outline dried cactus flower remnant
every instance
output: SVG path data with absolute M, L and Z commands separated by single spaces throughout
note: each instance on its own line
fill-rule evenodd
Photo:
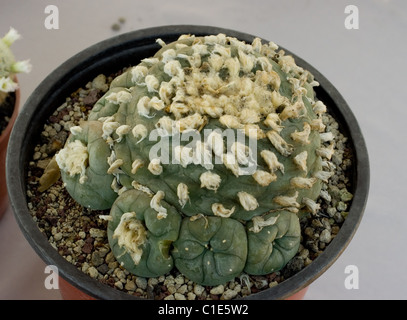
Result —
M 56 156 L 56 160 L 58 165 L 61 170 L 72 176 L 79 174 L 79 183 L 83 184 L 87 180 L 86 173 L 86 168 L 88 164 L 88 150 L 86 146 L 79 140 L 74 140 L 74 141 L 67 143 L 64 149 L 61 150 Z
M 136 212 L 129 212 L 123 214 L 120 219 L 120 222 L 115 230 L 113 234 L 113 238 L 118 239 L 118 245 L 125 248 L 126 252 L 128 252 L 135 264 L 139 264 L 143 251 L 141 247 L 144 243 L 146 239 L 146 231 L 143 225 L 140 221 L 136 219 Z
M 73 129 L 66 145 L 58 154 L 58 163 L 66 186 L 72 197 L 83 206 L 92 208 L 99 198 L 111 211 L 109 240 L 116 258 L 123 263 L 128 271 L 140 276 L 164 274 L 176 266 L 185 276 L 202 284 L 215 285 L 228 281 L 244 270 L 250 274 L 265 274 L 279 270 L 296 254 L 300 241 L 299 216 L 316 212 L 322 184 L 330 177 L 329 167 L 322 164 L 332 159 L 333 146 L 332 135 L 321 122 L 327 107 L 316 98 L 313 88 L 317 83 L 309 72 L 300 67 L 273 43 L 264 44 L 257 37 L 251 45 L 221 34 L 203 37 L 184 35 L 174 42 L 167 44 L 159 40 L 161 48 L 154 56 L 143 60 L 113 80 L 108 91 L 98 101 L 89 114 L 88 119 Z M 118 244 L 118 237 L 114 235 L 124 214 L 133 210 L 147 231 L 147 240 L 135 248 Z M 87 162 L 69 161 L 69 150 L 86 142 Z M 214 254 L 209 248 L 220 251 L 227 245 L 228 255 Z M 163 262 L 156 268 L 149 264 L 156 258 Z M 80 194 L 74 192 L 78 184 L 82 186 Z M 236 229 L 236 234 L 229 234 L 228 227 Z M 91 179 L 83 179 L 90 173 Z M 199 270 L 204 274 L 194 275 Z

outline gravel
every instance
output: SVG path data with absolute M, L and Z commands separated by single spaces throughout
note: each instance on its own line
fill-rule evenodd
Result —
M 175 269 L 168 275 L 148 279 L 133 275 L 121 267 L 114 257 L 108 243 L 106 232 L 107 222 L 99 218 L 99 215 L 107 215 L 108 211 L 92 211 L 77 204 L 68 194 L 59 178 L 49 188 L 42 192 L 38 191 L 40 178 L 54 155 L 64 144 L 68 136 L 70 127 L 77 125 L 80 119 L 85 119 L 92 106 L 106 91 L 111 80 L 119 74 L 106 77 L 101 75 L 73 93 L 49 118 L 44 127 L 40 141 L 34 150 L 27 174 L 27 188 L 28 206 L 41 231 L 46 235 L 50 243 L 65 259 L 90 276 L 112 287 L 136 296 L 150 299 L 181 300 L 227 300 L 243 297 L 275 286 L 312 263 L 337 235 L 346 216 L 352 197 L 349 177 L 352 169 L 352 155 L 345 136 L 339 130 L 338 123 L 327 113 L 322 119 L 334 135 L 335 151 L 331 161 L 326 165 L 335 172 L 328 183 L 324 183 L 319 201 L 320 208 L 317 212 L 301 219 L 302 239 L 297 255 L 280 271 L 264 276 L 250 276 L 244 273 L 233 281 L 214 287 L 201 286 L 186 278 Z

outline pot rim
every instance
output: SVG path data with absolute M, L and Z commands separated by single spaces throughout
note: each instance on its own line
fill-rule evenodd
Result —
M 26 196 L 26 165 L 29 161 L 24 153 L 25 147 L 30 136 L 29 131 L 38 131 L 40 127 L 35 122 L 45 111 L 41 112 L 40 106 L 46 101 L 52 101 L 62 94 L 59 88 L 69 81 L 76 84 L 77 88 L 81 85 L 81 75 L 86 74 L 86 81 L 97 75 L 101 67 L 105 67 L 108 60 L 118 63 L 126 51 L 143 45 L 144 51 L 152 50 L 156 51 L 161 47 L 154 41 L 158 38 L 175 40 L 182 34 L 208 35 L 222 33 L 250 43 L 256 36 L 233 30 L 211 26 L 195 25 L 167 25 L 128 32 L 97 43 L 78 53 L 63 63 L 46 77 L 33 92 L 26 102 L 16 121 L 9 143 L 6 166 L 10 203 L 20 229 L 37 254 L 49 265 L 57 265 L 60 275 L 71 284 L 87 294 L 98 299 L 141 299 L 110 287 L 84 273 L 61 256 L 51 245 L 39 229 L 28 209 Z M 311 284 L 337 260 L 352 239 L 361 221 L 368 197 L 370 174 L 368 154 L 365 142 L 357 120 L 343 97 L 331 83 L 318 71 L 305 61 L 290 51 L 279 47 L 294 57 L 298 65 L 311 72 L 320 84 L 317 90 L 332 100 L 334 108 L 328 108 L 338 122 L 343 125 L 347 135 L 353 146 L 354 188 L 349 213 L 338 234 L 318 257 L 309 265 L 294 275 L 274 287 L 249 296 L 243 299 L 285 299 Z M 61 104 L 54 103 L 54 110 Z M 70 94 L 69 89 L 65 93 Z

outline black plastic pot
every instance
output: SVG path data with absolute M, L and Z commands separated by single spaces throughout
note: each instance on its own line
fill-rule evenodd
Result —
M 156 42 L 157 37 L 168 43 L 175 40 L 182 34 L 205 35 L 223 33 L 251 43 L 254 36 L 236 31 L 205 26 L 181 25 L 179 26 L 164 26 L 136 31 L 114 37 L 94 45 L 74 56 L 64 63 L 49 75 L 32 93 L 18 117 L 10 139 L 7 160 L 7 180 L 11 205 L 22 232 L 28 241 L 42 259 L 49 265 L 57 265 L 61 277 L 81 291 L 97 299 L 137 299 L 132 296 L 114 289 L 86 275 L 62 257 L 50 244 L 47 239 L 40 231 L 29 212 L 26 197 L 26 176 L 27 166 L 46 120 L 65 100 L 68 95 L 101 73 L 108 74 L 128 66 L 137 64 L 142 59 L 153 55 L 160 47 Z M 352 182 L 354 198 L 350 206 L 349 214 L 338 234 L 319 257 L 298 273 L 273 288 L 251 295 L 247 299 L 285 299 L 308 286 L 332 265 L 349 244 L 359 225 L 366 205 L 369 186 L 369 163 L 367 149 L 359 126 L 351 110 L 341 95 L 329 81 L 319 72 L 306 62 L 286 49 L 287 54 L 293 55 L 298 65 L 310 71 L 321 85 L 315 89 L 318 97 L 328 106 L 329 111 L 340 125 L 340 130 L 349 138 L 354 157 Z

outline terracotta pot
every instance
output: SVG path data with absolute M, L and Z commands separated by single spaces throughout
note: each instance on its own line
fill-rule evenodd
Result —
M 96 299 L 80 290 L 76 287 L 72 285 L 61 277 L 59 277 L 59 289 L 63 300 L 94 300 Z
M 61 277 L 62 294 L 66 299 L 91 297 L 97 299 L 140 299 L 101 283 L 85 274 L 63 258 L 51 245 L 38 228 L 27 207 L 26 190 L 26 169 L 46 119 L 64 102 L 66 97 L 101 73 L 110 74 L 130 65 L 135 65 L 142 59 L 153 55 L 160 47 L 156 42 L 157 37 L 168 43 L 175 40 L 182 34 L 194 34 L 198 36 L 222 33 L 251 43 L 254 36 L 231 30 L 213 27 L 183 25 L 181 26 L 165 26 L 140 30 L 120 35 L 96 44 L 72 57 L 49 75 L 35 90 L 26 103 L 24 110 L 17 119 L 8 150 L 7 179 L 12 208 L 22 232 L 29 242 L 46 264 L 57 266 Z M 366 146 L 359 126 L 350 108 L 335 87 L 318 71 L 306 62 L 288 50 L 283 49 L 295 58 L 297 64 L 311 72 L 320 84 L 316 89 L 317 96 L 324 101 L 340 126 L 340 130 L 348 137 L 354 156 L 354 168 L 351 179 L 353 189 L 349 190 L 354 196 L 349 209 L 349 214 L 338 234 L 320 255 L 309 265 L 293 276 L 274 287 L 249 296 L 245 299 L 277 299 L 302 298 L 308 286 L 332 265 L 349 244 L 359 225 L 365 208 L 369 186 L 369 164 Z
M 13 112 L 9 122 L 5 130 L 1 133 L 0 138 L 0 220 L 5 212 L 9 204 L 8 194 L 6 180 L 6 171 L 5 167 L 6 159 L 6 153 L 10 135 L 14 124 L 16 120 L 19 111 L 20 99 L 20 90 L 15 91 L 15 104 Z

